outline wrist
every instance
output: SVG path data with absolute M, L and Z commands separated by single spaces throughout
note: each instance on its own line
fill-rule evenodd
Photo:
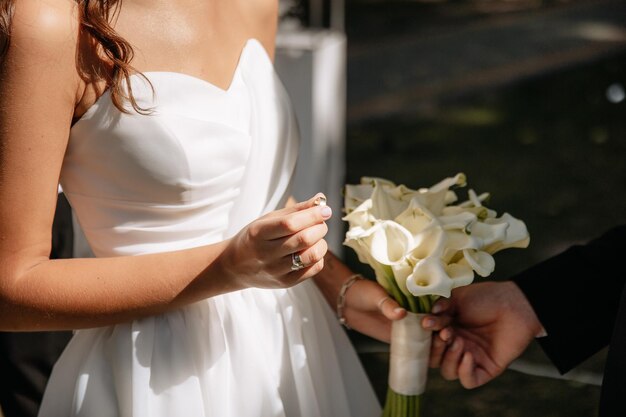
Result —
M 205 271 L 205 275 L 209 275 L 218 279 L 220 283 L 221 293 L 227 293 L 244 289 L 248 287 L 243 281 L 241 276 L 235 272 L 233 265 L 234 263 L 230 248 L 233 243 L 232 238 L 218 243 L 220 246 L 220 253 Z
M 342 285 L 353 273 L 350 269 L 337 258 L 332 252 L 328 251 L 324 257 L 324 268 L 316 275 L 312 278 L 324 297 L 328 304 L 332 309 L 336 309 L 337 298 Z
M 510 305 L 527 325 L 531 334 L 532 334 L 534 338 L 547 336 L 546 331 L 539 319 L 535 311 L 527 297 L 514 281 L 504 281 L 502 284 L 507 286 L 507 294 L 511 301 Z
M 337 317 L 340 323 L 349 329 L 346 319 L 344 315 L 346 304 L 346 296 L 349 289 L 358 281 L 364 279 L 361 274 L 353 274 L 346 279 L 341 286 L 337 297 L 336 310 Z

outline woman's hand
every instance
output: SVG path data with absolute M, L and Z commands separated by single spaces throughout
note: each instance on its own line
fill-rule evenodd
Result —
M 387 293 L 377 282 L 366 279 L 358 280 L 347 290 L 343 312 L 344 317 L 348 326 L 364 334 L 384 342 L 389 343 L 391 336 L 391 321 L 400 319 L 406 316 L 406 310 L 401 307 L 397 302 L 390 297 Z
M 283 288 L 290 287 L 318 273 L 324 266 L 324 257 L 328 248 L 324 237 L 329 229 L 324 222 L 332 216 L 331 207 L 316 205 L 316 201 L 324 195 L 319 194 L 309 200 L 290 207 L 272 212 L 252 222 L 231 239 L 220 258 L 219 263 L 228 278 L 240 288 L 256 287 L 261 288 Z M 293 254 L 298 254 L 304 267 L 293 271 Z

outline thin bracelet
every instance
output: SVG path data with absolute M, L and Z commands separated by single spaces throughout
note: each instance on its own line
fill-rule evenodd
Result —
M 354 274 L 349 277 L 342 285 L 339 292 L 337 300 L 337 308 L 336 310 L 338 319 L 341 324 L 347 328 L 350 329 L 344 316 L 344 311 L 346 298 L 346 294 L 348 290 L 355 282 L 359 280 L 364 279 L 361 274 Z

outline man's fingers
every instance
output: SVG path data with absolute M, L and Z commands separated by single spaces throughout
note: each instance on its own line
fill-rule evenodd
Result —
M 436 316 L 432 315 L 428 315 L 422 319 L 422 325 L 425 329 L 435 331 L 439 331 L 451 325 L 452 321 L 453 320 L 451 316 L 447 315 Z
M 443 359 L 444 354 L 448 346 L 448 343 L 440 338 L 438 335 L 434 334 L 432 338 L 431 350 L 430 354 L 429 363 L 429 367 L 434 368 L 439 368 Z
M 439 298 L 441 299 L 437 300 L 433 307 L 431 311 L 432 314 L 440 314 L 448 311 L 451 307 L 451 303 L 449 299 L 447 298 Z
M 439 332 L 439 337 L 444 341 L 449 344 L 452 341 L 454 334 L 452 327 L 446 327 Z
M 454 380 L 458 378 L 458 368 L 463 354 L 464 344 L 464 340 L 460 337 L 456 337 L 452 343 L 445 352 L 441 366 L 441 374 L 444 379 L 449 380 Z
M 476 368 L 473 355 L 468 351 L 463 354 L 458 370 L 458 373 L 460 382 L 465 388 L 470 389 L 477 387 L 479 385 L 477 382 Z

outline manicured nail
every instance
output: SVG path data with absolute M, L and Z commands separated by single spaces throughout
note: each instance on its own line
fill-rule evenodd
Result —
M 423 321 L 423 324 L 425 328 L 432 328 L 434 325 L 434 321 L 435 320 L 428 318 Z
M 330 218 L 332 214 L 332 209 L 328 206 L 323 206 L 320 210 L 320 212 L 323 218 L 326 219 Z
M 326 197 L 322 196 L 320 196 L 314 200 L 314 205 L 319 206 L 325 206 L 327 205 L 327 201 Z
M 442 310 L 442 306 L 439 304 L 435 304 L 432 309 L 431 311 L 433 314 L 437 314 L 441 312 Z
M 401 313 L 405 311 L 405 309 L 401 307 L 397 307 L 392 311 L 397 314 Z

